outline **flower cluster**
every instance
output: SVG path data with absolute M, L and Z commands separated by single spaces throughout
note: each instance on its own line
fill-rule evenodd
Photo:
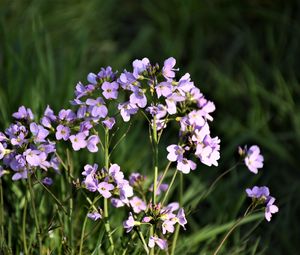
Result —
M 265 205 L 265 217 L 267 221 L 271 221 L 272 214 L 276 213 L 280 210 L 278 208 L 275 204 L 274 206 L 275 198 L 271 196 L 270 195 L 269 188 L 265 186 L 260 187 L 256 186 L 255 186 L 251 189 L 250 188 L 246 189 L 247 196 L 253 199 L 254 207 L 258 205 Z M 243 150 L 240 146 L 239 149 L 239 154 L 244 157 L 244 162 L 248 169 L 255 174 L 259 173 L 258 172 L 258 169 L 263 167 L 263 163 L 264 159 L 262 155 L 260 153 L 260 148 L 256 145 L 252 145 L 248 150 L 246 145 Z
M 123 226 L 127 233 L 131 232 L 136 227 L 143 225 L 151 225 L 156 226 L 156 235 L 149 238 L 149 246 L 150 248 L 157 244 L 161 249 L 166 249 L 167 245 L 167 241 L 163 236 L 174 232 L 176 223 L 180 225 L 185 229 L 185 225 L 187 222 L 183 208 L 179 208 L 179 203 L 173 202 L 166 206 L 162 206 L 160 203 L 156 205 L 146 201 L 146 196 L 145 191 L 148 191 L 144 186 L 145 175 L 143 176 L 138 173 L 132 173 L 128 180 L 124 178 L 124 174 L 121 170 L 119 165 L 115 164 L 111 164 L 108 170 L 104 168 L 98 171 L 98 165 L 96 164 L 92 165 L 86 164 L 82 173 L 84 177 L 82 183 L 82 187 L 103 197 L 110 200 L 112 205 L 117 208 L 125 206 L 129 211 L 129 217 L 123 222 Z M 95 221 L 103 218 L 103 214 L 102 209 L 99 207 L 89 212 L 87 216 L 91 219 Z M 165 191 L 165 189 L 157 189 L 161 192 Z M 135 194 L 142 194 L 142 198 Z M 158 238 L 158 233 L 162 233 L 159 235 L 163 238 Z
M 31 110 L 21 106 L 12 116 L 17 120 L 7 128 L 4 133 L 0 132 L 0 159 L 3 163 L 3 166 L 0 165 L 0 176 L 5 173 L 9 173 L 11 169 L 13 174 L 12 180 L 26 179 L 29 173 L 33 172 L 38 168 L 42 169 L 46 171 L 51 168 L 58 171 L 58 160 L 55 155 L 56 147 L 55 142 L 49 138 L 50 131 L 44 121 L 41 121 L 41 124 L 34 122 L 34 117 Z M 52 180 L 48 177 L 45 182 L 49 185 Z M 49 111 L 49 107 L 45 112 Z M 51 118 L 50 113 L 48 118 Z
M 270 195 L 269 188 L 265 186 L 260 187 L 256 186 L 254 186 L 251 190 L 250 188 L 246 189 L 246 191 L 247 195 L 254 200 L 254 203 L 260 204 L 264 204 L 265 206 L 265 217 L 267 221 L 270 221 L 272 216 L 272 214 L 277 213 L 279 210 L 277 206 L 275 204 L 274 206 L 275 198 L 271 196 Z

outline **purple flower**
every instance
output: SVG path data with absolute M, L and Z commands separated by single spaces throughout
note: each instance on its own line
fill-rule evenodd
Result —
M 51 122 L 56 120 L 56 115 L 55 117 L 53 110 L 48 106 L 50 105 L 48 105 L 44 113 L 44 115 L 41 120 L 41 124 L 46 127 L 49 128 L 52 126 L 51 123 Z
M 5 171 L 1 165 L 0 166 L 0 179 L 5 173 Z
M 74 120 L 75 118 L 76 120 L 76 115 L 72 110 L 68 109 L 67 110 L 64 109 L 60 110 L 60 111 L 58 115 L 58 118 L 61 120 L 65 120 L 69 122 Z
M 165 101 L 166 101 L 167 106 L 167 110 L 170 115 L 174 114 L 178 111 L 177 110 L 176 106 L 177 102 L 181 102 L 185 100 L 185 99 L 186 98 L 181 95 L 177 93 L 172 93 L 174 94 L 169 95 Z
M 119 85 L 117 82 L 111 82 L 113 83 L 107 82 L 105 81 L 102 85 L 101 87 L 103 91 L 103 96 L 107 99 L 117 99 L 118 95 L 118 91 Z
M 50 186 L 54 183 L 53 182 L 52 178 L 49 177 L 45 177 L 42 181 L 43 184 L 49 186 Z
M 138 186 L 140 183 L 144 181 L 145 177 L 139 173 L 132 173 L 129 177 L 129 184 L 132 186 Z
M 173 233 L 174 231 L 174 224 L 177 223 L 171 220 L 165 220 L 162 224 L 162 233 L 165 234 L 167 233 L 165 232 Z
M 26 110 L 25 106 L 20 106 L 18 110 L 18 112 L 13 113 L 13 115 L 12 116 L 17 119 L 33 120 L 34 117 L 32 112 L 31 109 L 27 108 Z
M 99 165 L 95 164 L 92 166 L 88 164 L 84 166 L 84 170 L 81 174 L 84 176 L 92 175 L 95 174 L 98 168 L 98 166 Z
M 148 58 L 143 58 L 142 60 L 138 60 L 138 59 L 133 61 L 132 66 L 133 64 L 133 74 L 136 79 L 140 76 L 138 75 L 145 71 L 150 64 L 150 62 Z
M 150 248 L 154 248 L 155 244 L 161 249 L 164 250 L 166 250 L 168 246 L 167 243 L 167 241 L 163 239 L 161 239 L 156 236 L 150 236 L 149 240 L 148 245 Z
M 87 148 L 89 151 L 94 153 L 98 151 L 98 149 L 97 145 L 100 141 L 99 137 L 97 135 L 93 135 L 89 137 L 87 141 Z
M 150 112 L 150 113 L 153 117 L 156 116 L 157 120 L 162 118 L 166 116 L 167 112 L 166 106 L 165 106 L 161 104 L 156 105 L 158 106 L 153 105 L 148 107 L 147 108 L 146 110 Z
M 272 215 L 273 214 L 278 212 L 279 210 L 279 209 L 275 204 L 274 206 L 275 198 L 273 197 L 269 197 L 267 201 L 268 201 L 265 209 L 265 216 L 266 220 L 270 222 Z
M 94 85 L 97 85 L 97 81 L 98 79 L 97 75 L 93 73 L 89 73 L 87 77 L 88 82 L 89 82 Z
M 99 182 L 98 189 L 97 188 L 98 192 L 105 198 L 108 198 L 112 196 L 112 193 L 111 195 L 110 190 L 113 190 L 114 188 L 115 187 L 111 184 L 106 182 L 101 182 L 100 184 Z
M 130 186 L 128 181 L 126 180 L 124 180 L 120 183 L 118 183 L 118 187 L 120 192 L 120 198 L 121 200 L 125 200 L 129 197 L 133 196 L 133 188 Z
M 70 128 L 62 125 L 58 125 L 56 129 L 57 130 L 55 136 L 56 134 L 56 139 L 59 140 L 63 139 L 64 140 L 66 141 L 66 139 L 67 141 L 70 135 Z
M 38 150 L 27 149 L 24 153 L 23 155 L 25 156 L 26 160 L 30 166 L 39 166 L 41 164 L 41 160 L 39 156 L 41 152 Z
M 125 122 L 128 122 L 130 120 L 130 116 L 136 114 L 138 110 L 138 107 L 134 104 L 132 104 L 128 102 L 124 102 L 124 103 L 118 105 L 118 110 L 119 108 L 122 117 Z
M 117 208 L 121 207 L 125 205 L 126 202 L 126 205 L 128 201 L 122 200 L 115 198 L 111 198 L 111 202 L 113 206 Z
M 260 150 L 258 146 L 256 145 L 252 145 L 246 152 L 246 156 L 244 160 L 246 165 L 250 171 L 256 174 L 258 173 L 258 169 L 263 167 L 263 163 L 264 159 L 262 155 L 260 154 Z
M 12 180 L 15 181 L 22 179 L 27 179 L 28 173 L 26 169 L 25 169 L 21 171 L 16 173 L 12 176 Z
M 107 118 L 103 121 L 102 122 L 105 126 L 107 128 L 110 130 L 112 129 L 116 122 L 114 117 L 111 117 Z
M 130 99 L 130 104 L 136 105 L 135 104 L 141 108 L 144 108 L 147 104 L 147 99 L 143 91 L 144 90 L 139 89 L 135 89 L 133 93 L 131 94 Z
M 126 233 L 129 233 L 133 228 L 136 224 L 136 223 L 133 217 L 131 212 L 130 211 L 129 216 L 127 220 L 123 222 L 123 226 L 126 230 Z
M 269 188 L 265 186 L 260 187 L 256 186 L 254 186 L 251 190 L 250 188 L 246 189 L 246 194 L 247 192 L 248 197 L 255 198 L 259 199 L 262 198 L 266 199 L 270 195 Z
M 203 143 L 198 143 L 196 147 L 196 150 L 195 155 L 199 158 L 202 163 L 208 166 L 209 166 L 213 165 L 218 166 L 218 161 L 220 157 L 220 151 L 219 153 L 220 147 L 219 142 L 220 144 L 220 140 L 218 137 L 212 138 L 208 135 L 207 134 L 204 138 Z
M 133 198 L 129 200 L 129 202 L 134 212 L 138 214 L 139 213 L 142 211 L 145 211 L 147 207 L 144 201 L 136 196 L 133 197 Z
M 0 159 L 1 159 L 5 156 L 6 152 L 6 150 L 1 142 L 0 143 Z
M 109 174 L 113 179 L 117 185 L 123 185 L 121 184 L 125 181 L 122 179 L 124 179 L 124 175 L 122 171 L 120 170 L 120 166 L 116 164 L 112 164 L 109 169 L 108 172 Z
M 175 77 L 175 72 L 173 71 L 178 71 L 178 69 L 174 69 L 174 67 L 176 63 L 176 62 L 175 58 L 171 57 L 169 58 L 164 61 L 164 65 L 162 71 L 163 75 L 167 80 L 171 79 Z
M 90 99 L 90 98 L 86 100 L 86 104 L 90 106 L 91 115 L 94 117 L 106 118 L 105 117 L 107 116 L 108 110 L 103 99 L 100 97 L 96 98 L 98 99 Z
M 76 151 L 80 150 L 81 149 L 86 147 L 87 145 L 86 139 L 85 141 L 86 135 L 83 133 L 79 133 L 75 135 L 71 135 L 69 138 L 72 144 L 73 149 Z
M 162 82 L 157 85 L 156 84 L 155 91 L 156 89 L 157 98 L 160 98 L 162 96 L 167 97 L 171 95 L 173 91 L 173 87 L 171 83 L 169 82 Z
M 182 159 L 177 162 L 177 169 L 183 173 L 186 174 L 190 172 L 190 170 L 195 170 L 197 166 L 196 163 L 195 163 L 191 160 L 189 160 L 185 158 Z
M 95 211 L 91 213 L 86 214 L 88 215 L 86 216 L 92 220 L 97 221 L 98 219 L 102 219 L 102 215 L 97 211 Z
M 185 217 L 184 209 L 182 208 L 180 208 L 178 212 L 176 218 L 177 216 L 178 222 L 185 230 L 185 226 L 187 222 L 187 221 Z
M 173 162 L 182 160 L 183 159 L 183 155 L 185 151 L 180 145 L 176 145 L 172 144 L 174 145 L 169 145 L 167 148 L 167 150 L 169 153 L 167 157 L 169 161 Z
M 83 182 L 84 186 L 85 184 L 86 189 L 87 189 L 92 192 L 94 192 L 98 190 L 98 181 L 94 176 L 94 174 L 90 174 L 88 175 L 87 175 Z

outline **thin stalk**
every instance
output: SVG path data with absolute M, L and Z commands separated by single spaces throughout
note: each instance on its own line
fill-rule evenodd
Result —
M 112 254 L 116 255 L 115 251 L 113 237 L 112 239 L 110 224 L 109 219 L 108 206 L 108 202 L 107 198 L 104 198 L 104 219 L 105 229 L 107 233 L 110 244 L 110 248 L 112 252 Z M 108 172 L 109 166 L 109 132 L 108 128 L 105 128 L 105 140 L 104 153 L 105 167 Z
M 22 230 L 22 234 L 23 238 L 22 236 L 23 241 L 24 253 L 26 255 L 28 254 L 27 244 L 26 231 L 26 223 L 27 207 L 27 198 L 26 198 L 24 207 L 23 212 Z
M 173 240 L 171 250 L 171 255 L 174 255 L 175 253 L 176 246 L 179 234 L 180 226 L 181 225 L 177 224 Z M 179 203 L 181 207 L 183 204 L 183 175 L 181 172 L 180 176 L 179 189 Z
M 4 231 L 4 204 L 3 193 L 2 180 L 0 176 L 0 219 L 1 233 L 1 237 L 0 241 L 1 241 L 0 243 L 4 243 L 5 238 Z
M 83 255 L 82 254 L 83 243 L 85 230 L 88 217 L 86 215 L 83 225 L 81 235 L 80 244 L 79 255 Z
M 153 121 L 153 126 L 152 130 L 153 132 L 152 136 L 153 140 L 152 139 L 154 152 L 153 158 L 154 160 L 154 173 L 153 190 L 153 203 L 155 206 L 156 202 L 157 185 L 158 173 L 158 148 L 157 131 L 156 120 L 156 116 L 154 116 Z
M 150 228 L 149 238 L 151 236 L 154 236 L 154 227 L 153 224 Z M 150 249 L 150 255 L 154 255 L 154 247 Z
M 255 208 L 255 205 L 253 208 L 253 204 L 250 204 L 250 205 L 245 212 L 243 216 L 239 218 L 229 230 L 222 240 L 213 254 L 213 255 L 217 255 L 220 250 L 225 242 L 233 231 L 237 228 L 241 221 L 247 216 L 252 213 L 252 212 Z
M 207 191 L 208 192 L 202 193 L 204 194 L 200 197 L 199 201 L 200 201 L 205 198 L 211 193 L 218 182 L 226 175 L 236 168 L 239 164 L 239 162 L 237 163 L 230 168 L 224 172 L 214 180 L 214 181 L 210 186 Z
M 175 180 L 178 170 L 176 168 L 176 170 L 169 185 L 167 190 L 162 201 L 162 205 L 164 205 L 165 202 L 172 186 Z
M 34 198 L 34 194 L 32 186 L 32 182 L 30 174 L 28 174 L 28 182 L 27 182 L 30 194 L 30 198 L 32 210 L 33 212 L 34 218 L 37 234 L 39 249 L 39 254 L 43 254 L 42 251 L 42 244 L 41 231 L 38 218 L 36 211 L 36 208 Z
M 152 130 L 152 140 L 151 138 L 153 149 L 153 155 L 154 171 L 153 190 L 153 194 L 152 199 L 153 205 L 156 205 L 156 198 L 157 190 L 158 168 L 158 143 L 157 132 L 156 117 L 155 115 L 153 119 Z M 151 226 L 150 231 L 150 236 L 154 236 L 155 234 L 155 227 L 153 226 Z M 150 249 L 150 255 L 154 255 L 154 247 Z
M 55 201 L 58 206 L 63 210 L 66 215 L 67 213 L 67 212 L 65 208 L 61 202 L 59 200 L 51 191 L 51 190 L 46 187 L 37 177 L 38 176 L 35 176 L 37 181 Z
M 69 184 L 71 184 L 70 188 L 70 192 L 69 207 L 69 213 L 68 217 L 69 229 L 69 243 L 71 251 L 71 254 L 74 254 L 73 247 L 73 226 L 72 222 L 73 206 L 73 202 L 72 185 L 72 178 L 71 178 L 73 171 L 73 166 L 69 150 L 67 150 L 67 162 L 68 170 L 67 175 L 68 173 L 68 180 Z
M 127 252 L 130 244 L 130 242 L 134 240 L 136 236 L 136 232 L 134 232 L 131 238 L 127 243 L 126 248 L 125 247 L 122 253 L 122 255 L 126 255 Z
M 141 231 L 137 229 L 136 228 L 136 232 L 137 232 L 139 237 L 143 244 L 144 249 L 146 252 L 146 254 L 149 254 L 149 251 L 148 246 Z
M 166 167 L 163 173 L 163 174 L 160 179 L 157 186 L 159 188 L 163 181 L 169 169 L 172 162 L 169 162 Z

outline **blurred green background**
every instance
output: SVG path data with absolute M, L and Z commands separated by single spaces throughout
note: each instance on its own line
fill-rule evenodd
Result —
M 299 73 L 300 59 L 300 1 L 243 0 L 208 0 L 204 1 L 190 0 L 117 1 L 41 0 L 1 0 L 0 5 L 0 131 L 11 122 L 11 115 L 22 103 L 40 115 L 49 103 L 56 112 L 63 107 L 68 107 L 77 81 L 85 82 L 87 73 L 96 72 L 103 66 L 110 65 L 116 70 L 130 69 L 131 63 L 135 58 L 148 57 L 151 61 L 160 63 L 169 56 L 174 56 L 182 73 L 189 72 L 201 91 L 216 104 L 215 120 L 212 125 L 213 133 L 221 137 L 221 168 L 201 168 L 189 178 L 191 194 L 199 187 L 205 188 L 215 177 L 234 163 L 238 145 L 257 144 L 261 147 L 265 160 L 265 167 L 258 176 L 252 176 L 244 167 L 229 175 L 205 202 L 197 205 L 198 211 L 191 218 L 192 225 L 187 238 L 192 244 L 191 250 L 206 255 L 217 243 L 214 238 L 205 239 L 205 234 L 215 227 L 231 221 L 240 214 L 245 199 L 244 188 L 254 184 L 269 186 L 278 203 L 280 211 L 269 224 L 265 221 L 248 237 L 246 231 L 256 224 L 250 223 L 233 233 L 227 245 L 227 254 L 299 254 L 300 220 L 300 173 L 299 169 L 300 131 L 300 77 Z M 126 150 L 131 143 L 132 147 L 139 140 L 141 128 L 137 128 L 121 149 L 121 158 L 115 159 L 133 169 L 143 168 L 143 161 L 127 160 L 130 155 Z M 132 149 L 138 153 L 142 151 L 142 144 Z M 141 153 L 141 159 L 147 159 L 147 153 Z

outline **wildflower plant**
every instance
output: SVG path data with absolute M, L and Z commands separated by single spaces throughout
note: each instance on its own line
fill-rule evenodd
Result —
M 72 248 L 72 237 L 70 245 L 73 254 L 83 254 L 86 221 L 103 222 L 107 243 L 103 245 L 105 254 L 129 254 L 135 248 L 146 254 L 155 254 L 162 250 L 169 254 L 175 253 L 180 229 L 188 229 L 188 214 L 180 195 L 177 201 L 170 201 L 170 192 L 178 175 L 182 193 L 183 179 L 187 174 L 198 175 L 197 167 L 202 164 L 208 166 L 217 166 L 220 158 L 220 139 L 212 134 L 210 129 L 213 119 L 212 114 L 215 110 L 215 104 L 207 99 L 195 85 L 188 73 L 178 78 L 176 60 L 172 57 L 165 60 L 163 66 L 150 63 L 148 58 L 133 61 L 131 71 L 114 72 L 111 67 L 101 68 L 100 72 L 87 74 L 87 85 L 80 82 L 76 85 L 70 109 L 62 109 L 56 114 L 48 105 L 40 121 L 35 121 L 31 110 L 21 106 L 13 116 L 16 121 L 0 134 L 0 177 L 9 175 L 13 181 L 26 180 L 30 192 L 31 206 L 34 216 L 38 240 L 39 254 L 44 254 L 43 239 L 39 223 L 39 218 L 34 201 L 33 181 L 44 188 L 60 209 L 70 216 L 71 210 L 67 211 L 64 204 L 49 190 L 53 182 L 48 173 L 61 173 L 64 169 L 68 171 L 67 163 L 59 153 L 59 147 L 67 145 L 74 151 L 86 150 L 91 153 L 98 153 L 103 159 L 101 165 L 96 163 L 86 164 L 80 171 L 82 176 L 76 176 L 69 172 L 68 177 L 77 191 L 85 195 L 88 207 L 82 228 L 79 246 Z M 113 139 L 119 127 L 131 122 L 139 114 L 148 124 L 149 137 L 152 148 L 153 169 L 146 173 L 125 171 L 121 165 L 111 161 L 111 156 L 119 142 Z M 256 187 L 246 189 L 247 195 L 253 200 L 242 218 L 237 221 L 218 246 L 214 254 L 218 253 L 228 236 L 238 225 L 241 219 L 252 213 L 260 207 L 264 207 L 266 220 L 270 221 L 273 214 L 279 210 L 274 204 L 275 198 L 271 197 L 268 187 Z M 264 159 L 260 152 L 259 146 L 239 148 L 239 153 L 248 169 L 255 174 L 262 168 Z M 168 162 L 165 166 L 159 160 L 158 151 L 161 138 L 167 131 L 170 125 L 177 126 L 178 138 L 176 143 L 162 145 Z M 112 215 L 117 214 L 121 209 L 126 216 L 119 224 L 128 238 L 124 246 L 114 232 L 120 233 L 111 224 Z M 25 243 L 24 252 L 28 251 Z M 138 239 L 141 245 L 135 244 Z M 3 204 L 1 214 L 3 218 Z

